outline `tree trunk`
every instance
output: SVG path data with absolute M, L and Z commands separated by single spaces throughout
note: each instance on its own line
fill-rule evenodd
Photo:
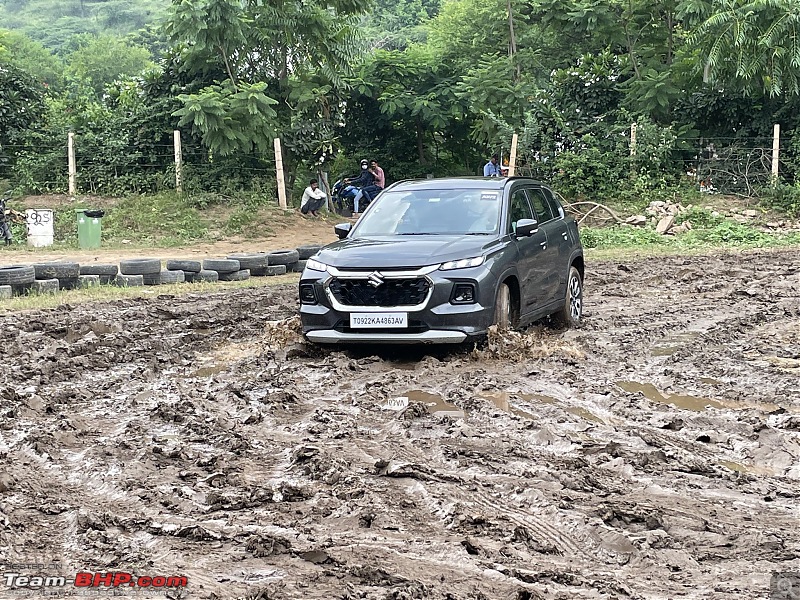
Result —
M 419 115 L 416 120 L 416 128 L 417 148 L 420 165 L 426 165 L 427 163 L 425 156 L 424 151 L 423 137 L 424 133 L 421 120 Z

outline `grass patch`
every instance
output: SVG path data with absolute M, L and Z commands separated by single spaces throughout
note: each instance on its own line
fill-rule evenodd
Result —
M 153 286 L 128 287 L 102 286 L 84 289 L 60 291 L 56 294 L 30 294 L 0 301 L 0 313 L 8 313 L 55 308 L 67 304 L 71 306 L 84 303 L 103 302 L 134 298 L 154 298 L 163 295 L 181 296 L 191 294 L 211 294 L 233 289 L 252 288 L 297 283 L 300 274 L 292 273 L 278 276 L 251 278 L 242 282 L 184 283 Z
M 793 246 L 800 245 L 800 232 L 782 233 L 767 232 L 749 225 L 722 218 L 715 217 L 709 212 L 698 208 L 697 219 L 688 218 L 696 228 L 675 236 L 661 236 L 649 227 L 642 228 L 618 226 L 601 228 L 581 227 L 581 237 L 585 248 L 591 250 L 606 251 L 610 250 L 643 251 L 649 254 L 662 254 L 681 253 L 694 250 L 707 251 L 714 248 L 727 249 L 748 249 Z M 700 213 L 708 213 L 707 217 Z
M 150 196 L 134 196 L 121 199 L 108 211 L 102 222 L 104 240 L 113 241 L 129 240 L 139 242 L 149 242 L 164 247 L 176 246 L 204 239 L 208 236 L 209 223 L 195 207 L 190 205 L 186 197 L 170 192 L 165 192 Z

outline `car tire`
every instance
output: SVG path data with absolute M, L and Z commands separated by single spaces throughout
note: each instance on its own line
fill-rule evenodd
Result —
M 297 250 L 280 250 L 270 253 L 268 256 L 268 265 L 272 266 L 277 265 L 291 265 L 299 260 L 299 254 Z
M 250 278 L 250 272 L 248 269 L 244 269 L 235 272 L 229 273 L 219 273 L 219 281 L 224 282 L 229 282 L 242 281 L 246 280 Z
M 267 253 L 238 253 L 226 256 L 230 260 L 237 260 L 240 266 L 239 270 L 252 270 L 266 267 L 268 262 Z
M 161 269 L 161 262 L 159 259 L 145 258 L 121 259 L 119 265 L 119 272 L 123 275 L 156 275 L 160 273 Z
M 0 266 L 0 285 L 18 285 L 31 284 L 36 279 L 35 274 L 35 269 L 33 266 L 25 265 Z
M 118 266 L 115 264 L 105 264 L 94 263 L 87 265 L 81 265 L 79 271 L 80 276 L 93 275 L 111 277 L 115 277 L 118 273 Z
M 159 275 L 160 284 L 170 284 L 185 283 L 185 275 L 183 270 L 162 270 Z
M 299 256 L 299 260 L 305 260 L 310 258 L 322 249 L 322 244 L 306 244 L 308 245 L 303 245 L 296 248 Z
M 202 269 L 202 265 L 201 261 L 177 259 L 171 259 L 166 261 L 166 270 L 171 271 L 179 271 L 200 272 Z
M 52 262 L 48 263 L 40 263 L 34 264 L 35 275 L 36 279 L 45 280 L 53 279 L 68 280 L 75 280 L 79 277 L 80 271 L 80 267 L 78 263 L 74 262 Z
M 502 283 L 498 288 L 496 295 L 493 323 L 499 331 L 506 331 L 513 328 L 513 315 L 512 311 L 513 307 L 512 302 L 511 291 L 507 283 Z
M 202 264 L 202 270 L 208 270 L 215 271 L 221 274 L 226 273 L 233 273 L 240 270 L 240 264 L 238 260 L 224 259 L 205 259 Z
M 566 290 L 564 303 L 560 310 L 552 315 L 556 324 L 568 328 L 580 325 L 583 312 L 583 282 L 580 273 L 576 267 L 571 266 L 568 274 Z
M 219 281 L 219 274 L 217 271 L 207 270 L 202 270 L 199 272 L 190 272 L 184 271 L 185 281 L 191 283 L 214 283 Z

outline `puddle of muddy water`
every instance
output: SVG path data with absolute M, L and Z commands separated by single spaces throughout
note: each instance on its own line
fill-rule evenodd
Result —
M 668 394 L 660 391 L 653 384 L 628 381 L 617 381 L 616 385 L 625 391 L 631 393 L 640 393 L 650 401 L 663 404 L 668 404 L 681 409 L 696 412 L 702 412 L 708 408 L 741 410 L 754 409 L 766 412 L 771 412 L 778 409 L 778 405 L 767 403 L 741 403 L 683 394 Z
M 224 365 L 212 365 L 203 367 L 196 370 L 189 376 L 193 377 L 210 377 L 218 373 L 225 371 L 228 368 Z

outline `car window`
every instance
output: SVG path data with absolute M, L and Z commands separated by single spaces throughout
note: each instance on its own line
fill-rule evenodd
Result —
M 497 232 L 501 213 L 502 197 L 498 190 L 462 189 L 420 189 L 408 191 L 384 191 L 358 222 L 351 237 L 410 235 L 489 235 Z
M 516 232 L 516 222 L 522 219 L 534 219 L 524 188 L 518 188 L 512 192 L 510 203 L 510 216 L 508 230 L 510 234 Z
M 552 191 L 546 188 L 541 188 L 551 207 L 555 219 L 556 218 L 563 218 L 564 214 L 563 209 L 559 201 L 555 197 Z
M 554 215 L 550 204 L 545 197 L 543 191 L 538 188 L 531 188 L 527 190 L 530 201 L 535 214 L 535 217 L 539 223 L 544 223 L 553 219 Z

